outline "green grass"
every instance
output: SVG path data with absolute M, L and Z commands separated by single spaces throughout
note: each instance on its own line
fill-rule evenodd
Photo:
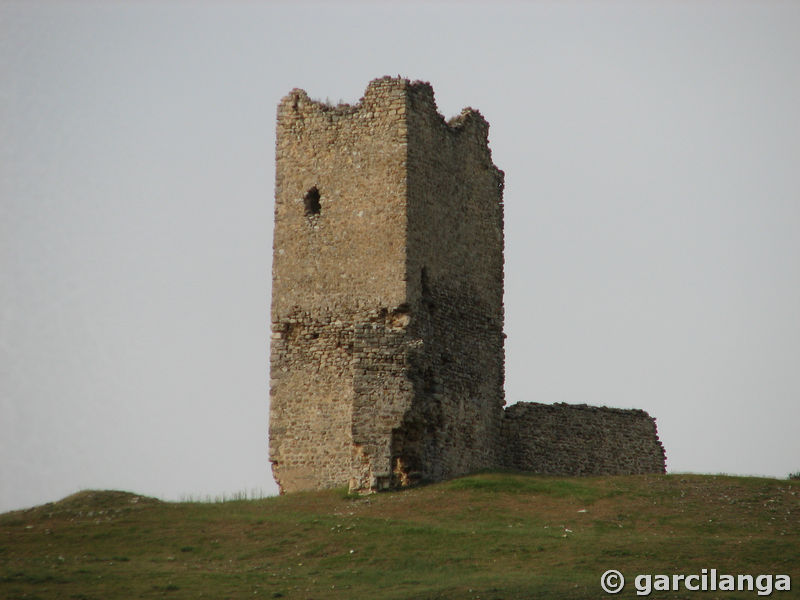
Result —
M 502 473 L 487 473 L 409 490 L 359 497 L 338 490 L 218 503 L 165 503 L 123 492 L 81 492 L 56 503 L 0 515 L 0 598 L 126 599 L 131 598 L 261 598 L 480 599 L 552 598 L 565 599 L 604 598 L 598 579 L 606 569 L 619 569 L 630 583 L 618 598 L 636 598 L 633 577 L 640 573 L 696 573 L 713 567 L 721 573 L 790 574 L 795 588 L 800 586 L 800 481 L 691 475 L 561 478 Z M 657 598 L 755 598 L 757 593 L 682 592 L 653 592 Z M 774 593 L 773 597 L 800 598 L 794 590 Z

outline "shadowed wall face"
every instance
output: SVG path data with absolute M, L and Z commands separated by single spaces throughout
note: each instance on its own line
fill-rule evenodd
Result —
M 404 427 L 395 432 L 396 471 L 403 478 L 437 480 L 497 465 L 497 444 L 504 400 L 503 269 L 503 172 L 494 166 L 488 144 L 489 125 L 477 111 L 468 108 L 446 123 L 437 110 L 430 85 L 422 84 L 412 87 L 408 96 L 408 296 L 413 315 L 412 328 L 423 343 L 413 357 L 410 373 L 414 382 L 415 398 L 414 408 L 405 418 Z

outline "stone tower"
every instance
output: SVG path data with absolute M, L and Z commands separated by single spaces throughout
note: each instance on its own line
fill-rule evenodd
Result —
M 294 89 L 278 107 L 275 221 L 271 316 L 270 451 L 273 473 L 283 492 L 348 485 L 351 489 L 372 490 L 427 480 L 437 480 L 498 465 L 504 401 L 503 266 L 503 173 L 493 165 L 488 144 L 488 124 L 476 110 L 467 109 L 447 123 L 438 112 L 430 84 L 386 77 L 371 82 L 359 104 L 334 106 L 310 100 L 304 90 Z

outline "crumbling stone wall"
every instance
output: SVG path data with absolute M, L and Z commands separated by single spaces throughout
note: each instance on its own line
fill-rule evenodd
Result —
M 580 475 L 665 473 L 665 455 L 663 447 L 658 438 L 655 422 L 645 411 L 563 404 L 517 403 L 506 408 L 503 421 L 503 466 L 513 469 L 553 475 Z
M 278 108 L 275 231 L 273 255 L 270 452 L 274 475 L 284 491 L 347 484 L 360 490 L 407 484 L 419 479 L 439 479 L 494 465 L 503 400 L 502 233 L 502 173 L 492 164 L 487 142 L 488 124 L 476 111 L 466 110 L 449 124 L 438 114 L 430 84 L 386 77 L 370 83 L 359 104 L 334 107 L 310 100 L 303 90 L 292 90 Z
M 488 144 L 488 123 L 472 108 L 447 122 L 438 112 L 430 84 L 386 77 L 371 82 L 359 104 L 334 106 L 311 100 L 303 90 L 295 89 L 279 102 L 277 121 L 275 221 L 272 281 L 270 390 L 270 462 L 282 491 L 349 485 L 351 489 L 371 490 L 437 480 L 495 466 L 548 467 L 562 462 L 530 458 L 537 454 L 542 426 L 515 408 L 504 416 L 503 251 L 503 173 L 493 165 Z M 584 466 L 571 442 L 557 447 L 565 452 L 564 464 Z M 639 468 L 638 458 L 621 458 L 608 468 Z M 517 453 L 508 447 L 511 436 L 521 445 Z M 632 421 L 623 418 L 615 425 L 626 429 Z M 630 444 L 619 448 L 638 452 L 640 447 Z

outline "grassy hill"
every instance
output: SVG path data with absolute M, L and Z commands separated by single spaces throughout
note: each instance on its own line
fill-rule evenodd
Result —
M 126 599 L 133 598 L 259 598 L 482 599 L 553 598 L 562 599 L 611 598 L 600 589 L 600 577 L 607 569 L 619 569 L 629 584 L 616 598 L 635 598 L 634 576 L 641 573 L 697 573 L 714 567 L 720 573 L 791 574 L 793 590 L 773 593 L 772 598 L 800 598 L 800 481 L 720 476 L 685 475 L 564 478 L 492 473 L 403 491 L 354 498 L 341 491 L 303 493 L 265 499 L 207 503 L 166 503 L 124 492 L 86 491 L 40 507 L 0 515 L 0 598 Z M 650 598 L 757 598 L 757 592 L 654 592 Z

